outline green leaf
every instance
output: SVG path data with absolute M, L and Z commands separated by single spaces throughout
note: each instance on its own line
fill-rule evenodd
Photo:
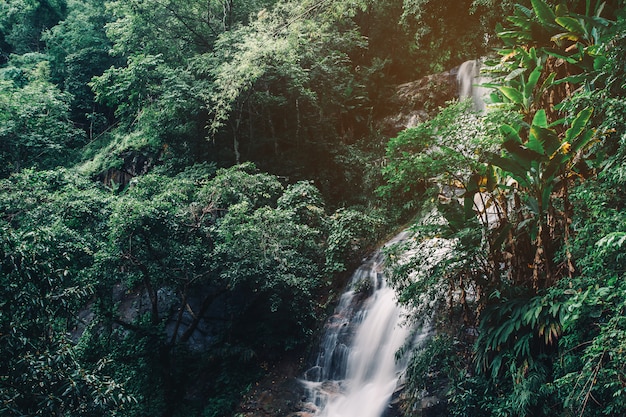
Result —
M 527 169 L 522 166 L 515 161 L 511 158 L 504 157 L 491 153 L 487 153 L 486 156 L 488 161 L 492 164 L 500 168 L 509 173 L 523 186 L 528 186 L 529 184 L 527 174 Z
M 587 78 L 588 74 L 584 73 L 580 73 L 582 74 L 568 76 L 555 81 L 554 83 L 556 84 L 569 83 L 576 84 L 580 84 L 584 82 Z M 574 60 L 570 63 L 576 63 L 579 61 Z
M 560 148 L 561 144 L 557 135 L 553 130 L 533 125 L 530 130 L 529 140 L 526 146 L 530 149 L 532 149 L 546 156 L 550 156 L 557 150 Z M 535 141 L 538 142 L 536 145 Z
M 575 64 L 579 61 L 578 60 L 568 55 L 565 55 L 562 50 L 559 49 L 547 48 L 542 49 L 550 56 L 564 60 L 571 64 Z M 552 37 L 552 40 L 555 42 L 559 40 L 564 37 L 565 34 L 559 34 Z
M 606 57 L 607 56 L 601 55 L 594 58 L 594 61 L 593 66 L 594 70 L 598 71 L 602 70 L 607 63 L 608 61 Z
M 544 128 L 547 128 L 548 126 L 547 118 L 545 109 L 540 109 L 535 115 L 533 118 L 532 125 Z
M 530 0 L 537 17 L 542 24 L 547 25 L 554 23 L 556 17 L 554 13 L 547 3 L 542 0 Z
M 532 97 L 532 93 L 542 73 L 542 67 L 538 66 L 530 73 L 528 81 L 524 87 L 524 95 L 526 99 Z
M 526 72 L 528 70 L 525 68 L 518 68 L 514 70 L 509 74 L 505 77 L 504 81 L 507 82 L 512 80 L 518 77 Z M 497 85 L 494 87 L 498 87 Z
M 556 120 L 549 124 L 548 128 L 552 129 L 553 128 L 556 126 L 557 126 L 561 125 L 565 123 L 565 118 L 560 118 Z
M 532 129 L 531 128 L 531 133 L 528 142 L 526 143 L 526 147 L 531 150 L 540 154 L 544 155 L 545 151 L 542 143 L 540 139 L 536 138 L 538 137 L 532 133 Z
M 571 143 L 572 147 L 570 151 L 571 152 L 577 152 L 588 144 L 590 143 L 594 136 L 594 131 L 590 130 L 587 130 L 584 135 L 577 137 L 579 138 Z
M 521 144 L 522 140 L 519 134 L 517 129 L 509 125 L 505 124 L 503 124 L 500 128 L 500 132 L 502 133 L 505 138 L 505 141 L 514 141 L 517 143 Z
M 524 101 L 524 97 L 522 93 L 516 89 L 511 87 L 503 86 L 502 86 L 498 88 L 506 98 L 507 98 L 512 102 L 516 104 L 522 105 Z
M 504 228 L 499 232 L 496 238 L 493 242 L 492 247 L 494 250 L 498 250 L 501 246 L 508 235 L 509 231 L 511 230 L 512 226 L 511 224 L 506 224 Z
M 523 166 L 528 167 L 527 170 L 531 167 L 533 162 L 537 162 L 543 160 L 543 155 L 520 144 L 516 142 L 512 141 L 506 141 L 501 145 Z
M 562 4 L 558 4 L 556 7 L 555 12 L 556 16 L 558 17 L 567 15 L 569 12 L 566 5 Z
M 573 144 L 573 141 L 582 133 L 590 119 L 593 109 L 594 108 L 588 107 L 578 113 L 571 126 L 566 132 L 565 140 Z
M 551 129 L 541 129 L 542 133 L 543 132 L 541 137 L 543 141 L 544 148 L 547 156 L 551 156 L 555 152 L 561 147 L 561 143 L 559 138 L 555 131 Z
M 569 156 L 561 153 L 557 153 L 559 154 L 554 155 L 547 165 L 542 174 L 544 179 L 545 180 L 552 179 L 557 172 L 568 159 L 569 161 Z
M 572 17 L 556 17 L 555 20 L 557 24 L 558 24 L 570 32 L 574 33 L 578 35 L 586 36 L 586 30 L 582 24 L 579 20 Z

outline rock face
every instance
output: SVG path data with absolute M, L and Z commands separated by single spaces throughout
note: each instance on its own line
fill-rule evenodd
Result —
M 453 70 L 427 76 L 415 81 L 403 84 L 397 86 L 391 100 L 391 105 L 387 116 L 383 118 L 379 124 L 381 133 L 388 137 L 396 136 L 398 132 L 416 125 L 436 115 L 440 107 L 444 106 L 446 102 L 458 97 L 457 76 L 457 71 Z
M 154 156 L 148 156 L 136 152 L 128 151 L 123 154 L 122 157 L 123 161 L 120 168 L 112 167 L 104 171 L 97 175 L 97 180 L 110 187 L 116 185 L 121 191 L 133 178 L 147 173 L 154 164 L 155 158 Z
M 243 399 L 234 415 L 245 417 L 304 417 L 313 416 L 316 410 L 314 405 L 305 403 L 303 397 L 303 387 L 297 378 L 300 376 L 302 361 L 298 354 L 283 358 L 281 362 L 269 369 L 267 375 L 253 387 Z

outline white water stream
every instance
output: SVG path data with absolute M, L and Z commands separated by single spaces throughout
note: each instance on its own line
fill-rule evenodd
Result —
M 482 85 L 489 80 L 480 72 L 481 64 L 480 60 L 471 60 L 465 62 L 458 67 L 457 74 L 457 81 L 459 98 L 461 99 L 472 98 L 475 110 L 483 113 L 486 109 L 485 99 L 488 97 L 490 90 Z
M 395 390 L 398 386 L 407 363 L 407 357 L 396 358 L 396 354 L 412 334 L 411 328 L 403 324 L 404 311 L 397 303 L 393 289 L 387 286 L 382 265 L 383 256 L 379 251 L 355 272 L 346 291 L 342 296 L 333 316 L 327 322 L 315 366 L 307 371 L 304 382 L 314 415 L 321 417 L 379 417 L 383 415 Z M 368 298 L 359 294 L 359 287 L 374 290 Z M 401 234 L 387 244 L 397 243 L 405 234 Z
M 303 382 L 307 391 L 307 397 L 310 402 L 307 408 L 315 417 L 384 417 L 395 390 L 402 384 L 402 379 L 409 358 L 398 354 L 400 348 L 408 342 L 415 343 L 427 338 L 429 329 L 423 329 L 417 334 L 402 322 L 406 312 L 397 304 L 394 290 L 388 286 L 384 274 L 382 251 L 378 251 L 355 272 L 333 315 L 327 321 L 315 365 L 306 372 Z M 460 98 L 473 98 L 475 111 L 485 112 L 485 98 L 490 90 L 481 85 L 487 80 L 480 74 L 480 60 L 466 62 L 458 68 L 457 77 Z M 431 253 L 433 259 L 439 257 L 450 248 L 433 239 Z M 386 244 L 392 245 L 406 238 L 408 232 L 403 232 Z

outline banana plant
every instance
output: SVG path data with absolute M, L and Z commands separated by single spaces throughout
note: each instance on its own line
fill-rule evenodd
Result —
M 534 280 L 537 284 L 540 268 L 545 271 L 550 282 L 552 273 L 547 265 L 551 255 L 546 245 L 550 237 L 547 230 L 548 212 L 552 204 L 552 196 L 556 186 L 562 181 L 568 181 L 572 171 L 572 163 L 576 155 L 592 141 L 594 132 L 587 126 L 594 109 L 588 107 L 577 114 L 564 135 L 560 136 L 548 121 L 545 110 L 541 109 L 536 112 L 527 132 L 507 124 L 501 126 L 500 131 L 504 138 L 502 145 L 503 150 L 501 154 L 487 153 L 488 162 L 498 167 L 512 177 L 525 197 L 525 205 L 531 216 L 522 224 L 529 229 L 531 239 L 535 242 L 536 252 L 535 257 Z
M 587 0 L 585 15 L 573 13 L 562 3 L 555 7 L 542 0 L 531 0 L 531 8 L 518 5 L 514 16 L 508 19 L 512 26 L 506 30 L 499 28 L 499 35 L 506 46 L 500 51 L 501 59 L 493 64 L 490 72 L 501 75 L 491 86 L 494 91 L 491 98 L 493 103 L 508 103 L 523 115 L 523 122 L 518 126 L 504 124 L 499 128 L 503 138 L 501 154 L 488 154 L 487 161 L 511 176 L 517 183 L 519 200 L 515 210 L 526 210 L 526 218 L 518 222 L 527 228 L 536 251 L 533 266 L 534 283 L 538 283 L 541 270 L 547 277 L 546 285 L 552 282 L 550 267 L 551 250 L 549 244 L 554 235 L 548 228 L 549 216 L 554 213 L 553 195 L 557 185 L 566 185 L 572 174 L 574 157 L 593 139 L 593 131 L 587 127 L 593 111 L 586 107 L 568 122 L 560 111 L 562 103 L 578 88 L 593 88 L 594 71 L 603 65 L 604 53 L 600 48 L 600 42 L 612 24 L 601 16 L 605 3 Z M 564 205 L 568 204 L 564 195 Z M 567 218 L 563 222 L 567 228 Z
M 597 0 L 593 6 L 591 0 L 586 0 L 586 11 L 584 15 L 571 12 L 564 3 L 552 7 L 544 0 L 531 0 L 532 8 L 518 5 L 514 15 L 508 18 L 513 27 L 505 29 L 501 26 L 497 27 L 499 37 L 503 40 L 505 46 L 501 51 L 503 61 L 509 63 L 502 68 L 508 68 L 512 76 L 522 68 L 529 68 L 527 62 L 529 53 L 563 61 L 572 68 L 558 81 L 562 83 L 568 82 L 588 86 L 595 77 L 596 73 L 607 61 L 600 46 L 601 40 L 608 32 L 614 22 L 602 17 L 605 3 Z

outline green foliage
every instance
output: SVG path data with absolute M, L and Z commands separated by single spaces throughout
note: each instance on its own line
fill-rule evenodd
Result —
M 623 97 L 614 81 L 623 70 L 617 53 L 609 53 L 609 45 L 621 45 L 622 21 L 615 23 L 601 17 L 602 5 L 588 1 L 583 8 L 532 0 L 530 7 L 518 5 L 509 30 L 499 30 L 505 46 L 500 52 L 502 58 L 491 66 L 492 77 L 491 116 L 500 115 L 482 130 L 487 138 L 501 138 L 501 150 L 476 147 L 477 156 L 457 151 L 446 155 L 440 152 L 441 137 L 454 122 L 434 121 L 404 132 L 390 142 L 387 176 L 391 190 L 432 183 L 439 200 L 438 214 L 424 210 L 430 218 L 415 227 L 415 241 L 404 244 L 413 251 L 401 258 L 401 252 L 391 252 L 397 258 L 392 279 L 402 302 L 413 305 L 429 302 L 448 306 L 451 318 L 461 314 L 469 335 L 477 331 L 472 358 L 477 367 L 474 375 L 452 372 L 442 380 L 448 388 L 448 412 L 452 415 L 472 415 L 474 409 L 493 416 L 561 415 L 574 416 L 623 415 L 623 395 L 619 381 L 623 379 L 623 335 L 619 329 L 623 312 L 623 291 L 620 283 L 624 273 L 623 190 Z M 425 381 L 427 357 L 418 356 L 408 378 L 412 381 Z M 468 355 L 448 347 L 449 355 Z M 443 194 L 444 186 L 457 187 Z M 480 197 L 484 211 L 475 201 Z M 431 164 L 430 154 L 438 155 Z
M 57 87 L 49 81 L 49 66 L 43 55 L 33 54 L 13 58 L 10 63 L 15 65 L 0 70 L 0 139 L 3 145 L 0 151 L 0 176 L 4 177 L 13 172 L 17 172 L 24 168 L 35 167 L 45 169 L 67 164 L 71 161 L 76 148 L 84 144 L 85 138 L 83 132 L 75 128 L 69 118 L 69 108 L 70 96 L 59 91 Z
M 493 112 L 483 116 L 466 113 L 467 103 L 453 104 L 433 120 L 392 138 L 385 157 L 372 119 L 385 113 L 389 85 L 481 55 L 495 42 L 490 30 L 514 7 L 510 1 L 475 0 L 452 3 L 419 0 L 399 2 L 262 0 L 249 2 L 158 0 L 0 1 L 0 206 L 0 355 L 0 413 L 10 415 L 227 415 L 260 371 L 260 363 L 308 342 L 321 301 L 335 273 L 350 268 L 380 238 L 385 219 L 366 194 L 380 180 L 379 165 L 388 183 L 379 192 L 405 215 L 420 208 L 431 217 L 415 228 L 415 239 L 405 244 L 421 253 L 409 259 L 389 249 L 398 262 L 393 279 L 403 302 L 427 309 L 446 306 L 470 328 L 464 337 L 436 339 L 412 365 L 414 387 L 423 387 L 429 374 L 440 369 L 437 379 L 447 390 L 451 415 L 543 415 L 562 411 L 566 415 L 623 415 L 623 365 L 624 178 L 624 23 L 618 12 L 623 3 L 533 1 L 517 6 L 507 29 L 501 29 L 502 57 L 491 70 L 494 74 Z M 116 192 L 107 191 L 69 170 L 35 171 L 73 164 L 78 156 L 82 173 L 105 180 Z M 477 371 L 458 358 L 467 355 L 475 325 L 479 327 L 478 356 L 484 360 Z M 598 172 L 598 178 L 575 188 L 575 182 Z M 364 207 L 334 209 L 358 200 Z
M 232 153 L 236 162 L 241 161 L 245 143 L 250 143 L 251 150 L 260 150 L 270 158 L 276 158 L 288 151 L 297 157 L 306 156 L 299 161 L 310 169 L 317 161 L 311 159 L 311 153 L 323 156 L 328 152 L 321 147 L 337 136 L 346 118 L 363 117 L 369 104 L 351 57 L 364 49 L 366 42 L 348 16 L 353 16 L 364 5 L 341 2 L 316 3 L 284 1 L 261 13 L 248 25 L 223 33 L 216 43 L 218 54 L 196 58 L 195 65 L 210 74 L 213 80 L 211 88 L 203 97 L 210 112 L 209 137 L 220 138 L 228 132 L 232 138 Z M 315 146 L 308 143 L 313 140 L 320 143 Z
M 378 191 L 383 195 L 392 196 L 403 195 L 408 201 L 404 203 L 414 207 L 419 189 L 432 186 L 443 188 L 456 186 L 463 187 L 475 171 L 485 171 L 482 162 L 478 160 L 479 156 L 495 148 L 497 142 L 490 135 L 497 119 L 484 120 L 469 111 L 471 103 L 467 102 L 453 104 L 443 109 L 436 117 L 413 128 L 400 132 L 398 136 L 389 140 L 386 156 L 389 162 L 383 169 L 383 174 L 388 183 Z M 501 117 L 495 114 L 494 118 Z
M 53 26 L 65 17 L 67 5 L 65 0 L 7 0 L 0 3 L 0 47 L 3 55 L 11 53 L 21 54 L 39 51 L 42 47 L 41 38 L 42 33 Z
M 283 187 L 275 176 L 261 173 L 251 164 L 216 171 L 210 164 L 192 168 L 172 178 L 154 172 L 133 180 L 127 188 L 116 195 L 68 170 L 46 171 L 25 170 L 0 182 L 0 269 L 3 282 L 0 353 L 11 359 L 0 367 L 0 392 L 7 415 L 35 414 L 86 415 L 121 414 L 131 416 L 197 413 L 208 404 L 207 415 L 227 413 L 239 399 L 246 386 L 259 376 L 259 363 L 298 347 L 310 338 L 317 316 L 319 295 L 327 288 L 331 258 L 335 267 L 341 255 L 354 257 L 371 246 L 376 222 L 370 216 L 349 211 L 328 217 L 319 191 L 306 181 Z M 203 398 L 187 399 L 199 380 L 206 388 Z M 345 244 L 329 240 L 329 236 L 349 239 Z
M 338 209 L 331 217 L 331 221 L 328 234 L 326 253 L 326 267 L 328 273 L 332 273 L 344 271 L 361 259 L 363 254 L 372 249 L 372 245 L 378 241 L 384 223 L 377 213 L 368 214 L 356 209 Z
M 325 206 L 323 198 L 320 192 L 311 182 L 305 181 L 301 181 L 288 187 L 277 202 L 278 209 L 284 210 L 288 209 L 293 211 L 300 222 L 314 228 L 324 231 L 327 221 L 325 218 Z
M 83 361 L 74 343 L 76 326 L 81 326 L 76 313 L 94 294 L 94 282 L 84 275 L 101 243 L 101 223 L 106 214 L 102 207 L 107 198 L 95 185 L 65 170 L 37 172 L 26 170 L 10 179 L 0 181 L 0 203 L 3 213 L 0 219 L 0 275 L 1 279 L 0 350 L 5 359 L 0 367 L 0 396 L 2 400 L 2 415 L 74 415 L 87 416 L 114 413 L 133 401 L 120 383 L 105 370 L 108 359 L 105 355 L 93 362 Z
M 491 34 L 495 25 L 511 8 L 510 2 L 489 2 L 465 0 L 452 3 L 444 3 L 428 0 L 404 0 L 401 20 L 407 31 L 413 35 L 412 55 L 421 73 L 430 73 L 443 71 L 468 59 L 473 59 L 486 53 L 489 47 L 488 39 Z
M 103 121 L 105 109 L 98 108 L 94 101 L 94 95 L 89 86 L 89 82 L 94 75 L 99 75 L 113 64 L 109 52 L 111 45 L 105 34 L 104 28 L 109 19 L 109 15 L 105 11 L 104 2 L 96 0 L 74 0 L 68 2 L 67 15 L 64 20 L 43 33 L 42 39 L 46 44 L 51 67 L 51 80 L 72 96 L 71 109 L 72 119 L 81 124 L 88 133 L 91 141 L 106 128 Z

